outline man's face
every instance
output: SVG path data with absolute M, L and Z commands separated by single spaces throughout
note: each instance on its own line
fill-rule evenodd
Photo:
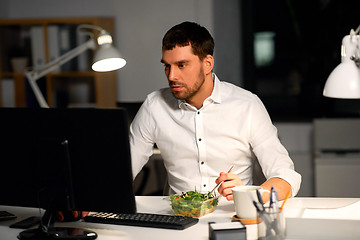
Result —
M 171 89 L 173 94 L 176 98 L 184 100 L 190 102 L 192 98 L 198 94 L 205 81 L 205 76 L 203 68 L 203 62 L 199 58 L 199 57 L 193 54 L 191 46 L 180 47 L 176 46 L 173 50 L 164 50 L 163 53 L 161 62 L 164 64 L 165 70 L 165 74 L 168 80 Z

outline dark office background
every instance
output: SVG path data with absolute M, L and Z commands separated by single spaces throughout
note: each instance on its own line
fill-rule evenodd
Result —
M 323 88 L 327 78 L 331 72 L 341 61 L 340 52 L 342 38 L 350 33 L 351 29 L 356 29 L 360 23 L 359 11 L 360 7 L 360 0 L 318 0 L 306 1 L 284 0 L 241 0 L 243 37 L 243 51 L 244 87 L 255 93 L 261 98 L 268 110 L 273 120 L 277 121 L 308 120 L 318 117 L 358 117 L 360 112 L 360 100 L 343 99 L 339 100 L 322 97 Z M 259 37 L 259 32 L 272 35 L 274 47 L 273 57 L 262 63 L 256 61 L 254 51 L 256 38 Z
M 0 2 L 0 18 L 49 17 L 58 17 L 58 11 L 62 17 L 105 15 L 115 17 L 117 35 L 115 39 L 120 39 L 116 44 L 129 60 L 128 66 L 118 72 L 117 100 L 119 105 L 135 105 L 135 110 L 148 93 L 166 85 L 166 80 L 159 62 L 161 37 L 170 26 L 186 19 L 197 21 L 210 28 L 215 37 L 216 45 L 215 52 L 216 58 L 215 71 L 222 80 L 232 82 L 257 94 L 264 103 L 274 121 L 309 121 L 317 117 L 360 117 L 360 100 L 348 100 L 330 99 L 322 96 L 323 85 L 331 72 L 340 62 L 340 50 L 342 38 L 349 33 L 351 29 L 356 29 L 360 23 L 360 0 L 230 0 L 222 1 L 214 0 L 208 1 L 211 7 L 207 8 L 204 1 L 193 1 L 194 5 L 185 5 L 177 2 L 171 3 L 171 7 L 143 1 L 148 8 L 147 15 L 139 10 L 138 3 L 122 0 L 125 7 L 119 3 L 112 5 L 108 0 L 100 7 L 90 7 L 96 5 L 96 0 L 89 1 L 89 9 L 83 12 L 78 3 L 69 12 L 64 3 L 44 4 L 43 8 L 47 11 L 37 9 L 34 4 L 21 1 L 25 8 L 18 7 L 20 1 L 9 1 Z M 254 53 L 256 41 L 262 33 L 270 34 L 273 47 L 273 57 L 259 64 Z M 185 12 L 176 14 L 171 12 L 175 6 Z M 156 17 L 158 12 L 168 13 L 167 17 Z M 134 33 L 135 26 L 146 29 Z M 143 59 L 136 57 L 145 52 Z M 134 11 L 138 14 L 139 18 L 134 18 Z M 144 80 L 144 72 L 150 78 Z M 141 65 L 141 71 L 137 70 Z

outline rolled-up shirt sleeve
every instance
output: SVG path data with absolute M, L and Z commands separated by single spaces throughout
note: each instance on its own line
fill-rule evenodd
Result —
M 272 123 L 270 118 L 265 108 L 260 100 L 256 97 L 257 100 L 254 105 L 250 113 L 250 125 L 249 132 L 251 141 L 250 141 L 253 151 L 257 158 L 265 176 L 268 179 L 276 177 L 281 178 L 288 182 L 291 186 L 292 190 L 292 195 L 294 196 L 299 192 L 301 181 L 301 175 L 295 171 L 294 164 L 285 148 L 279 140 L 276 127 Z

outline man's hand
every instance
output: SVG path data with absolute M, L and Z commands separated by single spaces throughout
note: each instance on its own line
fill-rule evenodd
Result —
M 261 186 L 263 189 L 270 190 L 272 186 L 276 190 L 277 190 L 279 200 L 284 200 L 287 194 L 290 192 L 290 196 L 292 195 L 292 191 L 291 186 L 288 182 L 280 178 L 277 177 L 271 178 L 264 182 Z M 269 193 L 267 194 L 265 193 L 261 196 L 263 197 L 263 201 L 266 202 L 269 200 L 270 195 Z
M 219 177 L 215 180 L 215 183 L 218 184 L 222 182 L 218 189 L 218 192 L 225 197 L 229 201 L 233 200 L 232 189 L 233 187 L 243 185 L 242 181 L 241 180 L 238 175 L 231 173 L 229 173 L 221 172 Z
M 58 221 L 62 222 L 67 221 L 76 221 L 87 216 L 90 213 L 87 211 L 58 211 L 56 215 Z

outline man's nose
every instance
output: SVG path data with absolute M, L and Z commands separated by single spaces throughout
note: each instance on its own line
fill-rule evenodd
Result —
M 168 80 L 171 80 L 172 81 L 177 79 L 178 73 L 175 67 L 170 67 L 169 69 L 168 76 Z

